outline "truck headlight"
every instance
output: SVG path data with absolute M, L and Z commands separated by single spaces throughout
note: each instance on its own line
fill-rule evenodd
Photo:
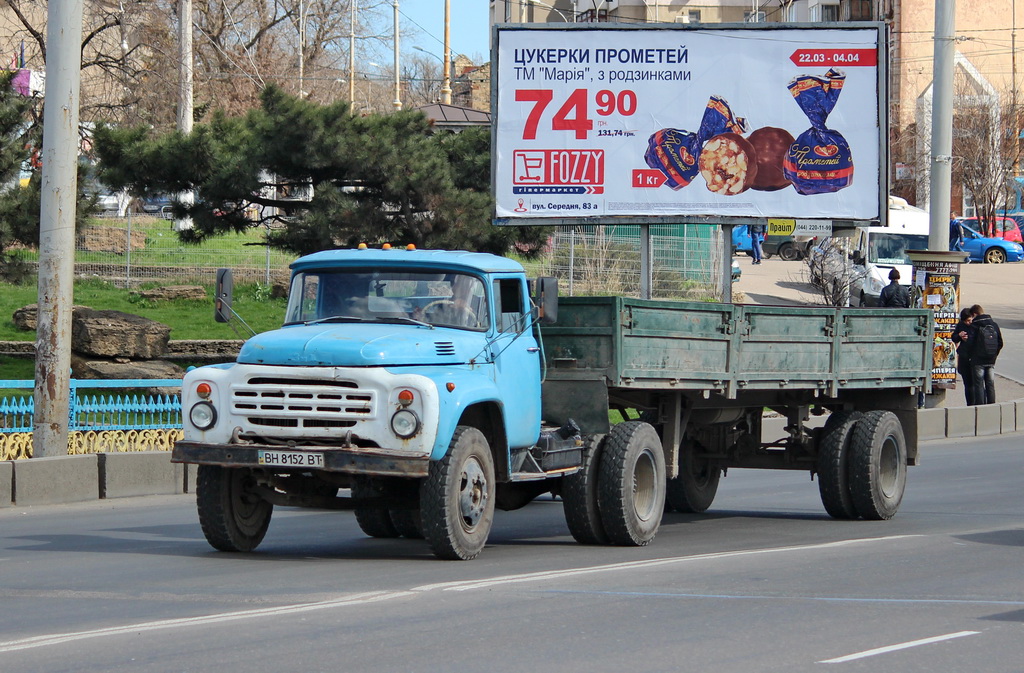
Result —
M 407 439 L 415 435 L 418 431 L 420 426 L 420 422 L 417 416 L 413 411 L 406 409 L 398 410 L 392 417 L 391 422 L 391 427 L 394 433 L 400 438 Z
M 203 401 L 194 405 L 189 412 L 189 419 L 193 426 L 200 430 L 207 430 L 214 426 L 217 420 L 217 414 L 215 409 L 211 403 Z

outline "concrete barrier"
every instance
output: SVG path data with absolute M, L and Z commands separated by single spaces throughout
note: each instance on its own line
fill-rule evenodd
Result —
M 1006 434 L 1016 432 L 1017 428 L 1016 409 L 1016 401 L 999 403 L 1000 409 L 1000 434 Z
M 1001 429 L 1001 406 L 998 404 L 987 404 L 973 407 L 976 411 L 976 427 L 975 436 L 991 436 L 999 434 Z
M 15 504 L 19 506 L 68 503 L 95 500 L 100 497 L 99 476 L 99 460 L 97 454 L 87 455 L 48 457 L 13 461 L 13 497 Z
M 184 474 L 184 465 L 171 463 L 169 452 L 135 452 L 131 453 L 99 453 L 99 489 L 101 498 L 109 498 L 164 494 L 179 494 L 184 492 L 185 483 Z
M 975 436 L 977 431 L 977 420 L 976 406 L 969 407 L 955 407 L 947 409 L 946 438 L 955 438 Z
M 918 437 L 919 441 L 942 439 L 946 438 L 947 411 L 945 408 L 937 407 L 929 409 L 922 409 L 918 411 Z
M 13 461 L 0 462 L 0 507 L 8 507 L 13 505 Z

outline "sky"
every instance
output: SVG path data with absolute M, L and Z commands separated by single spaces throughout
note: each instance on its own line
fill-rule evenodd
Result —
M 482 62 L 489 61 L 489 0 L 450 0 L 450 44 L 453 54 L 463 54 L 470 57 L 482 57 Z M 403 37 L 402 51 L 406 52 L 417 46 L 440 57 L 443 51 L 444 19 L 444 0 L 399 0 L 401 31 Z

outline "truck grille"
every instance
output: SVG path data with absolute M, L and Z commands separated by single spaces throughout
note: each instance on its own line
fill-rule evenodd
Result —
M 232 387 L 231 406 L 234 414 L 245 417 L 253 425 L 264 427 L 291 428 L 342 428 L 353 427 L 357 421 L 375 419 L 377 391 L 360 389 L 355 382 L 330 380 L 297 380 L 282 378 L 254 377 L 246 382 Z

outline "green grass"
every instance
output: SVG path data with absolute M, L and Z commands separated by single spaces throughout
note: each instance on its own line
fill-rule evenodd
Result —
M 141 316 L 170 326 L 172 340 L 193 339 L 234 339 L 239 338 L 228 324 L 213 322 L 213 299 L 202 301 L 150 301 L 140 299 L 130 291 L 99 280 L 84 280 L 75 282 L 73 303 L 103 310 L 112 309 Z M 285 299 L 269 299 L 267 287 L 260 285 L 236 285 L 234 295 L 234 308 L 255 331 L 262 332 L 277 328 L 283 321 L 286 304 Z M 34 282 L 23 285 L 0 283 L 0 340 L 17 341 L 31 341 L 35 339 L 35 332 L 18 330 L 12 320 L 13 313 L 19 308 L 37 302 L 37 290 Z M 212 287 L 207 287 L 208 296 L 213 297 Z M 249 335 L 243 332 L 243 339 Z

